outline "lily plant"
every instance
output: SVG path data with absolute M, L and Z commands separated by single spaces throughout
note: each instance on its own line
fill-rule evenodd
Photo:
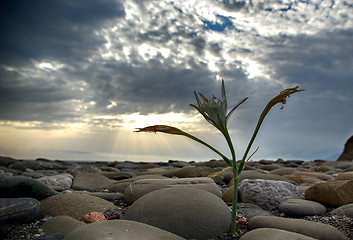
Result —
M 157 125 L 140 128 L 135 132 L 159 132 L 185 136 L 204 145 L 219 155 L 227 163 L 228 167 L 218 173 L 210 175 L 209 177 L 213 177 L 219 175 L 227 170 L 231 169 L 233 176 L 234 189 L 232 206 L 232 210 L 231 233 L 235 235 L 236 231 L 237 201 L 238 196 L 239 176 L 242 171 L 245 167 L 245 164 L 258 149 L 258 147 L 248 159 L 248 155 L 254 141 L 262 124 L 264 119 L 272 107 L 281 102 L 282 106 L 281 109 L 283 109 L 283 105 L 286 104 L 287 97 L 289 98 L 292 94 L 303 91 L 305 89 L 299 89 L 299 86 L 283 90 L 276 96 L 269 101 L 263 110 L 259 118 L 252 136 L 241 160 L 237 164 L 235 149 L 228 130 L 227 124 L 230 117 L 238 107 L 248 99 L 247 97 L 242 100 L 228 112 L 226 93 L 224 83 L 222 79 L 221 98 L 214 97 L 210 98 L 206 98 L 203 94 L 194 92 L 198 106 L 191 104 L 190 105 L 198 110 L 207 121 L 221 132 L 225 138 L 230 150 L 231 158 L 229 158 L 212 146 L 200 139 L 192 135 L 177 128 L 165 125 Z

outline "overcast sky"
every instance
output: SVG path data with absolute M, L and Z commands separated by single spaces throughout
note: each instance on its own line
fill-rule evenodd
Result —
M 142 0 L 86 0 L 82 1 L 60 0 L 9 0 L 0 2 L 0 154 L 16 158 L 33 159 L 40 157 L 67 160 L 108 160 L 165 161 L 172 159 L 201 161 L 221 158 L 197 143 L 181 136 L 133 132 L 135 128 L 158 124 L 172 125 L 200 137 L 229 156 L 225 141 L 220 134 L 188 104 L 195 103 L 194 90 L 210 97 L 220 95 L 222 77 L 225 82 L 229 108 L 245 97 L 250 97 L 231 117 L 229 127 L 237 153 L 237 159 L 241 157 L 255 127 L 258 118 L 266 103 L 283 89 L 299 85 L 307 90 L 293 95 L 282 110 L 279 104 L 271 110 L 254 144 L 254 148 L 261 147 L 252 159 L 321 159 L 336 160 L 348 138 L 353 135 L 353 0 L 239 0 L 152 1 Z

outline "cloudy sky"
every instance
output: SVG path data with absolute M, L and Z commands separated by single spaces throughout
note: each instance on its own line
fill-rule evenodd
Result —
M 195 103 L 194 90 L 210 97 L 220 95 L 221 79 L 225 81 L 229 108 L 248 96 L 247 101 L 238 108 L 229 121 L 229 127 L 237 153 L 237 158 L 241 157 L 255 127 L 258 118 L 266 103 L 283 89 L 299 85 L 307 90 L 293 95 L 283 109 L 277 104 L 265 120 L 253 148 L 260 147 L 253 159 L 323 159 L 336 160 L 346 141 L 353 133 L 353 99 L 353 0 L 187 0 L 183 1 L 113 0 L 86 0 L 82 1 L 60 0 L 9 0 L 0 2 L 0 154 L 16 158 L 33 159 L 40 157 L 68 160 L 108 160 L 165 161 L 172 159 L 201 161 L 221 158 L 197 143 L 181 136 L 133 132 L 135 128 L 158 124 L 172 125 L 202 138 L 229 156 L 229 152 L 220 133 L 205 121 L 189 104 Z

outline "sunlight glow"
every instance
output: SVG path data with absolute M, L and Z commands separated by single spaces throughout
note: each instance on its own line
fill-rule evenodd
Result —
M 42 69 L 57 70 L 63 67 L 65 65 L 61 64 L 52 62 L 53 63 L 45 62 L 41 62 L 39 63 L 35 63 L 35 64 L 38 68 Z
M 176 113 L 172 112 L 163 114 L 154 114 L 154 113 L 146 115 L 140 115 L 140 113 L 136 112 L 136 113 L 120 115 L 119 117 L 120 121 L 114 125 L 132 129 L 143 127 L 150 125 L 156 125 L 161 124 L 166 125 L 170 125 L 178 127 L 178 126 L 193 122 L 195 119 L 185 115 L 186 114 L 180 113 Z
M 248 77 L 251 79 L 261 76 L 261 77 L 270 78 L 270 76 L 263 71 L 263 67 L 255 61 L 248 59 L 243 59 L 243 62 L 245 66 L 246 70 L 247 74 L 248 72 Z

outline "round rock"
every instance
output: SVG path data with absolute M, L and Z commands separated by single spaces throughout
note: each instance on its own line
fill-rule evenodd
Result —
M 31 198 L 0 198 L 0 224 L 24 223 L 29 222 L 35 218 L 39 211 L 40 207 L 40 202 L 35 199 Z
M 122 220 L 112 220 L 110 221 L 98 222 L 90 224 L 87 224 L 72 231 L 67 235 L 65 236 L 64 240 L 94 240 L 101 239 L 128 240 L 134 240 L 138 239 L 151 240 L 161 239 L 166 240 L 181 240 L 184 239 L 174 234 L 152 226 L 138 222 Z
M 79 227 L 85 225 L 85 223 L 72 218 L 68 216 L 57 216 L 50 219 L 41 226 L 41 227 L 47 235 L 51 235 L 53 234 L 60 233 L 64 235 L 66 235 L 70 232 Z
M 182 186 L 196 188 L 204 190 L 212 193 L 217 196 L 221 197 L 221 192 L 219 188 L 212 179 L 204 177 L 198 178 L 190 178 L 172 179 L 168 178 L 158 179 L 142 179 L 134 182 L 127 186 L 124 192 L 124 198 L 127 203 L 131 204 L 139 198 L 144 195 L 150 192 L 157 190 L 166 188 L 170 188 L 178 186 Z
M 344 216 L 348 217 L 353 218 L 353 203 L 351 204 L 347 204 L 340 207 L 332 211 L 332 214 L 340 216 Z
M 337 207 L 348 204 L 353 203 L 353 180 L 345 180 L 341 181 L 335 181 L 319 183 L 313 185 L 307 189 L 306 188 L 305 195 L 306 199 L 316 201 L 321 203 L 325 205 L 337 206 Z
M 239 187 L 239 192 L 240 198 L 242 202 L 251 203 L 255 204 L 261 207 L 262 209 L 271 211 L 277 209 L 279 204 L 283 201 L 289 199 L 296 198 L 301 199 L 302 195 L 295 185 L 291 183 L 283 181 L 279 181 L 256 179 L 246 179 L 241 181 Z
M 41 200 L 56 194 L 57 192 L 50 187 L 42 183 L 35 179 L 25 177 L 17 178 L 8 178 L 4 181 L 0 183 L 0 197 L 5 198 L 12 198 L 25 197 L 34 198 L 38 200 Z
M 284 240 L 282 239 L 289 240 L 315 240 L 315 238 L 313 238 L 300 234 L 288 231 L 272 228 L 260 228 L 248 232 L 242 236 L 239 240 Z
M 101 198 L 92 196 L 87 194 L 73 193 L 66 193 L 53 196 L 41 201 L 41 205 L 40 210 L 38 216 L 41 218 L 47 215 L 56 216 L 64 215 L 69 216 L 75 219 L 79 219 L 89 212 L 104 212 L 109 209 L 113 209 L 117 208 L 114 204 Z
M 248 225 L 250 229 L 263 228 L 274 228 L 294 232 L 315 238 L 315 239 L 330 240 L 348 240 L 343 233 L 342 233 L 336 228 L 327 224 L 313 222 L 301 219 L 294 219 L 278 217 L 258 216 L 250 219 Z
M 64 190 L 65 189 L 69 189 L 71 188 L 73 176 L 71 174 L 65 173 L 67 174 L 60 174 L 52 176 L 45 176 L 38 179 L 38 181 L 39 181 L 51 187 L 60 187 Z
M 287 216 L 292 217 L 302 217 L 306 216 L 319 215 L 326 212 L 326 207 L 321 204 L 317 202 L 307 200 L 299 199 L 289 199 L 280 203 L 278 209 Z
M 94 173 L 79 173 L 74 177 L 72 185 L 72 189 L 79 190 L 95 191 L 99 191 L 103 189 L 103 188 L 107 188 L 112 184 L 116 181 L 114 181 L 100 174 Z
M 212 239 L 220 235 L 229 231 L 231 220 L 231 214 L 230 210 L 223 200 L 215 195 L 209 192 L 191 187 L 174 187 L 154 191 L 143 196 L 134 202 L 127 211 L 124 219 L 131 220 L 148 224 L 165 230 L 171 232 L 188 239 Z

